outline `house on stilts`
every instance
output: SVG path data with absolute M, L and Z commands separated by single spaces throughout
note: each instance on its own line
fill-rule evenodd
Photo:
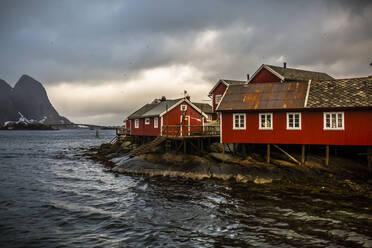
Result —
M 270 144 L 285 152 L 279 145 L 286 144 L 293 144 L 302 145 L 302 152 L 301 163 L 305 163 L 305 145 L 326 145 L 326 165 L 329 160 L 329 146 L 372 146 L 372 77 L 340 79 L 335 79 L 324 73 L 300 70 L 290 68 L 265 65 L 262 65 L 245 84 L 228 85 L 216 109 L 219 115 L 221 129 L 220 142 L 238 144 L 267 144 L 267 162 L 270 162 Z

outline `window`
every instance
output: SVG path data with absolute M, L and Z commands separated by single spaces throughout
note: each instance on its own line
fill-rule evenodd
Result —
M 215 104 L 219 104 L 219 103 L 221 100 L 222 96 L 220 95 L 215 95 Z
M 324 130 L 344 130 L 344 112 L 324 112 L 323 118 Z
M 158 128 L 158 117 L 154 117 L 154 128 Z
M 272 130 L 273 128 L 273 124 L 272 113 L 260 113 L 259 116 L 259 129 L 263 129 Z
M 181 111 L 186 111 L 187 109 L 187 105 L 183 105 L 185 104 L 181 105 Z
M 301 113 L 287 113 L 287 129 L 290 130 L 301 130 Z
M 150 118 L 145 118 L 145 124 L 148 125 L 150 124 Z
M 139 119 L 135 119 L 135 128 L 139 128 Z
M 238 113 L 240 114 L 233 114 L 233 129 L 236 130 L 245 130 L 246 128 L 246 114 Z

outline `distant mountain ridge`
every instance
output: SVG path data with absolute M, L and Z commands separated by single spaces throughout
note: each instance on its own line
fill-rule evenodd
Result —
M 45 89 L 41 83 L 27 75 L 22 75 L 21 77 L 13 88 L 3 80 L 0 79 L 0 127 L 7 121 L 17 121 L 22 116 L 28 119 L 37 121 L 44 120 L 44 124 L 71 123 L 67 118 L 60 116 L 53 106 L 50 102 Z

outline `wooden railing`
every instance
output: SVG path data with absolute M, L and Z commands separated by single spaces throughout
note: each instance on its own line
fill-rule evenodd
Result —
M 123 127 L 120 127 L 116 128 L 116 135 L 118 136 L 122 136 L 129 135 L 130 133 L 129 129 L 127 129 Z
M 220 127 L 215 125 L 207 126 L 195 125 L 191 126 L 183 125 L 166 125 L 168 126 L 163 126 L 162 131 L 162 136 L 216 136 L 220 135 Z

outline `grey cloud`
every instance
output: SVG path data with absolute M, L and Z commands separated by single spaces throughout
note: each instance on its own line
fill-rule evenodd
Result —
M 132 1 L 11 1 L 0 1 L 0 77 L 13 85 L 20 75 L 26 73 L 47 84 L 57 84 L 61 82 L 77 82 L 89 85 L 103 84 L 107 81 L 116 81 L 125 83 L 136 78 L 140 72 L 153 68 L 180 65 L 191 65 L 203 72 L 201 76 L 210 86 L 219 78 L 244 79 L 246 73 L 253 73 L 261 63 L 279 64 L 285 59 L 289 66 L 320 70 L 325 71 L 336 77 L 371 75 L 371 65 L 372 35 L 370 31 L 372 24 L 372 4 L 368 1 L 233 1 L 214 0 L 194 1 L 187 0 Z M 215 40 L 198 49 L 199 39 L 208 31 L 217 33 Z

